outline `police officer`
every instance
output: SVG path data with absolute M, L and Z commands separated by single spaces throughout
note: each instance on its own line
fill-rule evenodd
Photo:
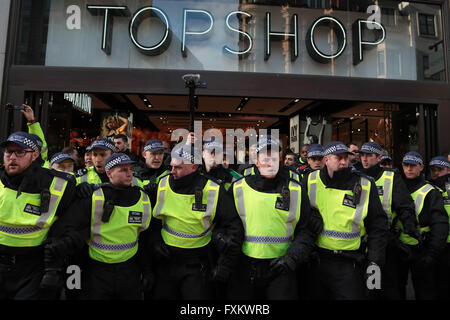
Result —
M 436 186 L 443 196 L 444 206 L 449 217 L 449 224 L 450 222 L 450 200 L 449 196 L 450 192 L 450 163 L 446 157 L 442 156 L 437 156 L 432 158 L 429 164 L 431 173 L 431 182 Z M 436 266 L 437 270 L 436 269 L 437 289 L 438 299 L 450 299 L 450 276 L 448 271 L 450 270 L 450 230 L 447 238 L 447 242 L 445 251 L 438 259 Z
M 59 152 L 52 156 L 49 163 L 49 168 L 69 173 L 73 173 L 74 172 L 75 162 L 73 158 L 68 154 L 63 152 Z
M 238 173 L 242 175 L 243 176 L 252 175 L 256 173 L 257 169 L 255 165 L 256 161 L 256 155 L 255 151 L 257 146 L 257 143 L 253 143 L 249 145 L 248 159 L 248 163 L 242 164 L 238 167 Z
M 222 163 L 224 159 L 224 151 L 222 146 L 223 145 L 213 139 L 205 142 L 203 146 L 202 156 L 203 160 L 203 164 L 200 169 L 203 173 L 209 176 L 213 177 L 221 182 L 224 186 L 227 191 L 231 185 L 231 183 L 242 177 L 242 176 L 233 170 L 228 168 L 225 168 Z
M 161 177 L 165 175 L 170 173 L 169 168 L 163 163 L 164 155 L 164 146 L 160 140 L 156 139 L 154 140 L 148 140 L 145 145 L 144 150 L 142 154 L 145 160 L 145 169 L 140 173 L 140 177 L 144 184 L 145 185 L 152 183 L 157 185 Z
M 413 285 L 416 299 L 432 299 L 436 298 L 435 273 L 433 272 L 436 261 L 445 248 L 449 230 L 448 216 L 444 208 L 442 196 L 438 190 L 425 181 L 421 173 L 424 167 L 422 156 L 416 152 L 408 152 L 404 157 L 402 161 L 402 166 L 405 177 L 405 181 L 406 185 L 415 205 L 415 211 L 423 238 L 422 243 L 403 232 L 400 235 L 400 240 L 408 246 L 412 254 L 410 259 L 401 264 L 400 269 L 400 274 L 401 298 L 405 297 L 405 289 L 407 281 L 408 272 L 411 271 Z M 400 229 L 404 231 L 403 227 L 399 225 Z
M 109 179 L 106 173 L 105 167 L 106 159 L 114 153 L 115 147 L 114 143 L 110 140 L 106 138 L 101 138 L 96 140 L 91 144 L 90 148 L 92 152 L 93 167 L 87 167 L 80 172 L 78 170 L 78 175 L 76 179 L 77 183 L 77 195 L 82 198 L 91 196 L 93 185 L 104 183 L 108 183 Z M 133 176 L 132 184 L 136 186 L 142 186 L 142 181 Z
M 82 199 L 73 203 L 65 217 L 56 223 L 60 236 L 47 246 L 56 256 L 75 253 L 87 241 L 88 245 L 89 257 L 82 283 L 86 299 L 102 300 L 119 299 L 142 299 L 142 285 L 151 285 L 153 277 L 146 248 L 141 243 L 140 239 L 149 226 L 151 218 L 151 205 L 149 195 L 139 187 L 131 185 L 133 177 L 131 166 L 134 162 L 126 154 L 116 153 L 108 157 L 105 164 L 105 171 L 111 183 L 97 185 L 90 198 Z
M 154 220 L 161 222 L 159 229 L 152 225 L 152 234 L 156 231 L 150 242 L 154 249 L 155 267 L 155 283 L 153 294 L 154 299 L 182 299 L 201 300 L 213 298 L 210 274 L 213 280 L 226 283 L 233 271 L 243 238 L 242 226 L 229 195 L 219 183 L 201 174 L 198 170 L 198 164 L 201 164 L 201 153 L 192 146 L 183 144 L 175 147 L 171 154 L 171 174 L 163 177 L 159 182 L 157 192 L 157 199 L 153 211 Z M 213 261 L 208 260 L 214 248 L 218 250 L 218 258 Z
M 314 294 L 320 299 L 365 299 L 364 275 L 365 271 L 365 258 L 374 270 L 384 264 L 387 233 L 387 218 L 381 206 L 375 184 L 371 178 L 358 172 L 354 172 L 349 168 L 348 149 L 342 142 L 332 142 L 325 147 L 324 156 L 325 168 L 309 173 L 303 181 L 305 189 L 307 188 L 312 210 L 318 210 L 324 220 L 324 227 L 316 242 L 319 259 L 319 263 L 315 276 L 318 291 Z M 367 236 L 367 242 L 363 240 Z
M 72 200 L 75 190 L 75 181 L 72 175 L 57 171 L 43 168 L 37 160 L 39 156 L 39 148 L 36 136 L 23 132 L 16 132 L 0 145 L 4 150 L 4 165 L 0 170 L 0 299 L 33 299 L 54 297 L 55 292 L 39 291 L 40 286 L 44 289 L 52 289 L 53 281 L 52 270 L 48 269 L 44 259 L 43 243 L 51 233 L 53 224 L 58 217 L 62 217 Z
M 399 234 L 394 230 L 398 219 L 402 223 L 404 232 L 417 239 L 421 236 L 417 227 L 418 223 L 416 219 L 415 212 L 414 203 L 402 178 L 398 172 L 392 169 L 385 168 L 381 168 L 380 163 L 382 152 L 382 148 L 375 142 L 368 142 L 363 144 L 359 152 L 363 169 L 361 171 L 374 179 L 383 208 L 389 220 L 389 228 L 391 235 L 388 243 L 386 255 L 386 263 L 383 269 L 383 273 L 381 289 L 381 298 L 400 300 L 400 295 L 397 274 L 397 270 L 399 263 L 399 258 L 402 254 L 401 245 L 399 249 Z
M 308 150 L 307 157 L 308 167 L 309 168 L 305 169 L 305 173 L 308 173 L 315 170 L 319 170 L 323 168 L 325 164 L 323 159 L 324 155 L 324 149 L 322 145 L 318 144 L 312 144 Z
M 380 163 L 380 167 L 385 168 L 393 168 L 392 163 L 392 158 L 388 155 L 383 155 L 381 158 Z
M 285 167 L 280 168 L 280 146 L 278 141 L 269 136 L 260 138 L 256 150 L 256 165 L 258 169 L 258 173 L 244 177 L 232 184 L 232 190 L 235 206 L 245 230 L 245 238 L 238 267 L 239 272 L 235 272 L 229 287 L 229 299 L 297 299 L 298 295 L 296 275 L 296 268 L 307 259 L 315 239 L 313 232 L 309 231 L 308 224 L 310 212 L 309 204 L 305 190 L 301 188 L 298 175 L 291 179 L 291 171 Z

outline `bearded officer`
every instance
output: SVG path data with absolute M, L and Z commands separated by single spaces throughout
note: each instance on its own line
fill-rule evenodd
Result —
M 45 263 L 45 258 L 43 244 L 46 239 L 51 236 L 53 225 L 57 218 L 63 216 L 71 202 L 75 191 L 75 181 L 72 175 L 57 171 L 42 168 L 40 162 L 36 161 L 39 157 L 39 146 L 36 136 L 23 132 L 18 132 L 9 136 L 7 140 L 0 145 L 4 150 L 4 166 L 0 170 L 0 299 L 18 299 L 18 300 L 43 298 L 47 299 L 58 297 L 58 288 L 57 284 L 61 278 L 54 273 L 54 269 Z M 45 292 L 39 290 L 39 287 L 50 290 Z

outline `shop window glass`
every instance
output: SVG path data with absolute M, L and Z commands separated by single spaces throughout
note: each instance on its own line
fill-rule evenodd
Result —
M 419 31 L 421 36 L 436 36 L 435 29 L 435 19 L 434 15 L 425 14 L 419 13 Z
M 39 65 L 62 67 L 197 70 L 232 72 L 257 72 L 261 73 L 411 80 L 430 80 L 445 81 L 445 66 L 442 10 L 439 5 L 420 2 L 364 1 L 312 0 L 255 0 L 251 1 L 221 0 L 202 1 L 184 0 L 151 0 L 106 1 L 101 4 L 122 5 L 128 8 L 123 12 L 110 14 L 108 33 L 102 33 L 105 20 L 104 12 L 89 11 L 87 7 L 91 2 L 83 0 L 73 3 L 57 0 L 22 0 L 15 61 L 19 65 Z M 134 25 L 135 34 L 130 34 L 130 22 L 141 8 L 158 8 L 162 12 L 140 16 L 139 22 Z M 358 19 L 367 19 L 383 24 L 385 33 L 362 24 L 361 32 L 355 25 Z M 316 20 L 325 16 L 333 17 L 335 22 L 317 26 L 312 37 L 307 36 Z M 421 60 L 423 55 L 429 56 L 430 76 L 425 78 Z M 357 31 L 362 33 L 361 41 L 373 43 L 380 39 L 380 44 L 363 44 L 359 46 L 354 35 Z M 379 51 L 384 51 L 385 63 L 383 74 L 380 69 Z M 144 54 L 145 48 L 158 47 L 150 54 Z M 269 19 L 266 13 L 270 13 L 270 29 L 265 25 Z M 77 7 L 78 11 L 70 11 L 68 7 Z M 184 9 L 192 10 L 186 17 Z M 170 36 L 164 37 L 167 29 Z

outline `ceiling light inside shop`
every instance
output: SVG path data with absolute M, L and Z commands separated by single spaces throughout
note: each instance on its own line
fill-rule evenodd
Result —
M 301 99 L 297 98 L 291 101 L 291 102 L 281 109 L 278 111 L 281 112 L 281 113 L 286 111 L 293 106 L 298 103 Z
M 236 107 L 236 111 L 242 111 L 245 105 L 248 103 L 249 99 L 248 97 L 245 97 L 241 99 L 240 104 Z

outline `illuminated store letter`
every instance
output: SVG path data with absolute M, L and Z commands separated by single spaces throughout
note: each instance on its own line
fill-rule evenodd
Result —
M 358 20 L 354 22 L 352 26 L 353 38 L 353 64 L 356 65 L 363 61 L 363 48 L 370 46 L 376 46 L 384 41 L 386 37 L 386 32 L 384 26 L 378 22 L 374 21 L 358 19 Z M 367 29 L 372 30 L 378 34 L 378 40 L 371 42 L 362 40 L 363 34 L 363 24 Z
M 102 42 L 101 48 L 107 55 L 111 54 L 113 27 L 113 17 L 116 16 L 129 17 L 131 14 L 127 6 L 111 6 L 91 5 L 87 5 L 87 10 L 94 16 L 104 16 Z
M 251 36 L 247 33 L 239 29 L 234 28 L 230 25 L 230 21 L 231 16 L 236 15 L 239 20 L 243 20 L 247 22 L 251 19 L 252 15 L 246 12 L 240 11 L 236 11 L 229 13 L 227 17 L 226 18 L 226 26 L 227 26 L 229 30 L 239 33 L 239 38 L 241 39 L 244 35 L 248 40 L 249 45 L 246 50 L 242 51 L 237 51 L 233 50 L 227 46 L 223 47 L 224 51 L 231 54 L 240 55 L 244 55 L 248 53 L 252 50 L 253 46 L 253 40 Z M 242 17 L 246 15 L 246 18 Z
M 165 13 L 161 10 L 155 7 L 145 7 L 136 12 L 133 16 L 130 22 L 129 28 L 129 32 L 130 38 L 132 42 L 138 49 L 141 53 L 151 56 L 155 56 L 160 54 L 167 50 L 169 46 L 171 41 L 172 35 L 168 18 Z M 159 21 L 164 24 L 165 28 L 164 34 L 160 41 L 156 44 L 150 47 L 142 45 L 137 39 L 137 35 L 139 27 L 142 21 L 147 18 L 155 18 Z
M 273 32 L 271 28 L 271 13 L 266 11 L 265 30 L 265 55 L 264 60 L 269 60 L 271 53 L 271 38 L 274 38 L 276 40 L 283 40 L 289 38 L 291 53 L 291 61 L 295 61 L 297 59 L 298 55 L 298 16 L 295 14 L 292 16 L 290 24 L 290 33 L 277 32 Z
M 325 17 L 321 17 L 315 21 L 308 31 L 305 39 L 307 50 L 311 57 L 316 61 L 324 64 L 329 63 L 331 59 L 335 59 L 339 57 L 344 51 L 347 43 L 346 36 L 346 30 L 342 23 L 336 19 L 328 16 L 323 16 Z M 318 49 L 314 39 L 314 35 L 317 27 L 326 26 L 333 29 L 338 41 L 338 50 L 333 54 L 328 55 L 322 52 Z
M 186 35 L 204 35 L 208 33 L 212 30 L 214 24 L 214 20 L 212 15 L 208 12 L 204 10 L 184 9 L 183 20 L 182 42 L 182 46 L 181 49 L 183 57 L 187 57 L 186 42 Z M 210 23 L 208 28 L 206 30 L 200 31 L 188 31 L 187 28 L 187 21 L 188 15 L 192 15 L 193 14 L 199 15 L 203 15 L 208 18 Z

